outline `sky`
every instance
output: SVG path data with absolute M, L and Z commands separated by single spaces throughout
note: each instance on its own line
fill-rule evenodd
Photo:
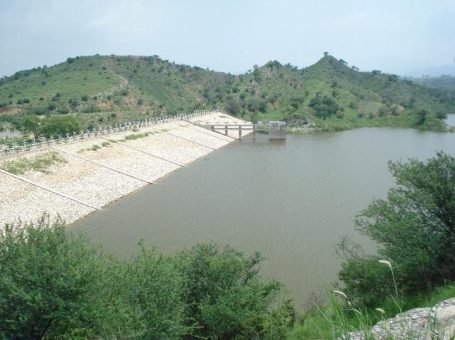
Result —
M 305 68 L 321 58 L 324 51 L 366 71 L 375 69 L 401 75 L 430 68 L 455 67 L 455 0 L 278 0 L 49 0 L 0 0 L 0 76 L 8 76 L 17 71 L 45 65 L 50 66 L 79 55 L 157 55 L 168 60 L 224 72 L 241 73 L 273 59 Z

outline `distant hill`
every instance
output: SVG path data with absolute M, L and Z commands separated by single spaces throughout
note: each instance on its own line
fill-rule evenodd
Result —
M 79 120 L 84 128 L 153 115 L 173 114 L 200 109 L 222 108 L 233 114 L 256 120 L 285 119 L 293 126 L 309 126 L 329 130 L 344 129 L 363 126 L 403 126 L 437 130 L 445 129 L 441 119 L 445 113 L 455 111 L 455 92 L 435 87 L 423 86 L 391 74 L 384 74 L 379 71 L 360 72 L 354 67 L 349 67 L 346 62 L 327 54 L 311 67 L 300 69 L 289 64 L 283 65 L 277 61 L 272 61 L 245 74 L 235 75 L 170 62 L 155 56 L 148 57 L 128 56 L 95 56 L 68 58 L 66 62 L 50 67 L 42 67 L 18 72 L 10 77 L 0 79 L 0 120 L 23 130 L 28 129 L 24 121 L 32 116 L 44 117 L 69 114 Z
M 433 77 L 429 77 L 409 78 L 409 79 L 414 82 L 421 85 L 434 88 L 441 89 L 449 91 L 455 91 L 455 76 L 451 76 L 445 75 L 446 76 Z
M 403 75 L 403 76 L 408 77 L 418 78 L 423 77 L 438 77 L 446 75 L 453 76 L 455 76 L 455 63 L 451 65 L 446 65 L 429 67 L 413 71 Z

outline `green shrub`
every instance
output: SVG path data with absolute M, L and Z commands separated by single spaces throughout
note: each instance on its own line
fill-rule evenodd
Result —
M 318 94 L 310 100 L 308 106 L 312 108 L 316 117 L 322 118 L 324 119 L 336 114 L 341 108 L 333 98 L 325 95 L 323 96 Z
M 88 242 L 81 238 L 68 236 L 63 225 L 59 223 L 48 225 L 44 219 L 34 226 L 30 225 L 19 227 L 6 226 L 0 233 L 0 338 L 45 338 L 91 336 L 93 327 L 100 326 L 101 314 L 103 310 L 98 293 L 106 282 L 102 266 L 102 259 L 94 249 L 88 246 Z
M 134 307 L 137 314 L 137 318 L 141 321 L 141 326 L 136 334 L 141 338 L 148 339 L 176 339 L 188 334 L 192 334 L 192 328 L 185 324 L 185 307 L 183 296 L 184 278 L 179 271 L 175 270 L 175 265 L 173 257 L 166 257 L 154 251 L 147 250 L 141 246 L 140 254 L 128 265 L 127 276 L 127 297 L 130 304 Z
M 261 260 L 259 253 L 249 257 L 229 247 L 219 248 L 213 244 L 199 244 L 191 249 L 180 253 L 179 260 L 182 272 L 185 278 L 184 295 L 186 310 L 186 322 L 193 330 L 193 336 L 197 338 L 260 338 L 266 336 L 265 323 L 271 323 L 272 314 L 269 308 L 282 287 L 276 281 L 264 282 L 258 276 L 258 271 L 257 267 Z
M 381 307 L 386 299 L 393 295 L 393 281 L 390 269 L 386 266 L 379 262 L 380 258 L 376 256 L 367 256 L 361 252 L 357 246 L 350 244 L 343 240 L 338 246 L 339 251 L 345 260 L 339 273 L 339 279 L 344 283 L 343 290 L 355 305 L 371 308 Z
M 80 132 L 81 128 L 81 125 L 78 119 L 72 116 L 63 116 L 58 115 L 54 116 L 50 116 L 43 120 L 41 129 L 40 130 L 40 134 L 46 137 L 61 135 L 64 135 L 68 133 Z
M 93 338 L 188 339 L 205 338 L 216 339 L 239 338 L 258 338 L 273 339 L 282 338 L 295 321 L 295 312 L 289 301 L 279 305 L 275 300 L 280 288 L 279 283 L 262 281 L 258 275 L 259 254 L 249 257 L 229 247 L 221 248 L 212 244 L 202 244 L 170 256 L 163 255 L 154 250 L 146 250 L 142 245 L 139 254 L 129 261 L 119 261 L 102 253 L 99 249 L 94 247 L 83 237 L 67 233 L 62 222 L 49 223 L 48 219 L 44 218 L 35 224 L 8 226 L 0 230 L 0 338 Z
M 455 240 L 455 158 L 439 151 L 436 156 L 424 162 L 413 159 L 406 163 L 390 162 L 389 168 L 399 187 L 390 189 L 386 199 L 376 200 L 363 211 L 356 222 L 356 227 L 379 244 L 378 253 L 380 258 L 390 261 L 394 269 L 398 286 L 407 294 L 431 291 L 432 287 L 455 280 L 455 254 L 454 250 Z M 359 299 L 364 298 L 368 305 L 375 286 L 379 296 L 382 290 L 375 285 L 384 279 L 384 274 L 374 263 L 373 258 L 358 258 L 351 256 L 351 260 L 344 264 L 339 277 L 352 292 L 356 292 Z M 373 282 L 372 290 L 361 288 L 369 280 Z
M 226 103 L 226 107 L 227 112 L 233 115 L 238 115 L 240 112 L 240 105 L 237 100 L 232 99 Z

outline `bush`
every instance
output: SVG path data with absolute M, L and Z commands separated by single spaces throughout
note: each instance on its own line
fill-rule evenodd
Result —
M 282 338 L 295 321 L 295 312 L 289 301 L 281 305 L 274 301 L 281 287 L 277 282 L 265 282 L 259 278 L 257 266 L 261 259 L 259 255 L 249 257 L 229 247 L 221 248 L 213 244 L 202 244 L 170 256 L 162 255 L 153 250 L 146 250 L 142 245 L 138 255 L 130 261 L 120 261 L 105 255 L 98 249 L 91 246 L 85 238 L 67 233 L 61 221 L 50 223 L 45 217 L 36 224 L 8 226 L 0 232 L 0 338 L 135 338 L 152 339 L 205 338 L 216 339 L 239 338 Z
M 58 112 L 61 114 L 65 114 L 69 113 L 69 109 L 65 106 L 61 106 L 63 107 L 59 107 Z
M 386 199 L 374 201 L 367 209 L 362 212 L 356 222 L 356 228 L 379 244 L 378 254 L 383 259 L 389 260 L 393 265 L 399 287 L 406 293 L 426 292 L 436 285 L 455 280 L 455 158 L 439 151 L 436 156 L 425 162 L 412 159 L 407 163 L 395 162 L 389 162 L 389 168 L 399 187 L 390 189 Z M 362 291 L 361 282 L 367 280 L 380 281 L 382 273 L 357 269 L 370 267 L 365 265 L 361 266 L 353 256 L 352 263 L 345 263 L 339 278 L 354 291 Z M 364 259 L 365 263 L 371 265 L 368 259 Z M 363 298 L 361 292 L 358 298 Z
M 184 278 L 179 271 L 175 270 L 175 266 L 174 259 L 170 257 L 165 257 L 155 251 L 149 251 L 141 246 L 140 254 L 128 265 L 127 276 L 125 276 L 127 282 L 127 299 L 137 314 L 136 318 L 141 321 L 141 327 L 136 335 L 142 338 L 149 339 L 175 339 L 180 338 L 184 335 L 191 334 L 192 329 L 185 324 L 185 307 L 183 297 Z
M 46 107 L 37 107 L 33 109 L 32 112 L 37 115 L 43 115 L 47 113 L 48 112 L 48 108 Z
M 336 114 L 340 109 L 340 107 L 337 103 L 334 98 L 327 96 L 318 94 L 311 99 L 308 105 L 310 107 L 314 110 L 315 116 L 324 119 Z
M 58 223 L 49 226 L 43 218 L 36 226 L 31 225 L 14 228 L 8 225 L 0 234 L 0 338 L 50 338 L 66 336 L 92 336 L 90 329 L 99 323 L 102 310 L 97 292 L 102 289 L 105 282 L 103 271 L 101 270 L 102 260 L 94 249 L 89 247 L 87 241 L 80 238 L 72 237 L 67 234 L 63 225 Z
M 186 309 L 186 322 L 193 330 L 193 335 L 197 338 L 231 338 L 235 336 L 241 338 L 260 338 L 266 336 L 264 326 L 272 317 L 269 307 L 275 299 L 281 287 L 278 283 L 273 281 L 267 282 L 260 280 L 257 267 L 261 260 L 259 253 L 249 258 L 229 247 L 219 248 L 213 244 L 200 244 L 187 251 L 183 251 L 178 258 L 185 279 L 184 294 Z
M 42 126 L 40 130 L 40 134 L 46 137 L 61 135 L 64 135 L 68 133 L 79 132 L 81 129 L 81 125 L 78 119 L 72 116 L 61 116 L 57 115 L 46 118 L 42 123 Z
M 17 104 L 25 104 L 30 103 L 30 99 L 26 98 L 22 99 L 19 99 L 17 102 Z
M 238 115 L 240 111 L 240 105 L 237 100 L 231 99 L 233 100 L 228 101 L 225 108 L 226 108 L 227 112 L 233 115 Z
M 380 258 L 376 256 L 367 256 L 363 254 L 359 247 L 348 242 L 344 239 L 338 246 L 338 250 L 345 260 L 342 264 L 342 268 L 339 273 L 339 278 L 344 284 L 343 290 L 355 305 L 359 305 L 369 308 L 373 308 L 382 306 L 385 300 L 393 294 L 393 280 L 389 268 L 379 262 Z

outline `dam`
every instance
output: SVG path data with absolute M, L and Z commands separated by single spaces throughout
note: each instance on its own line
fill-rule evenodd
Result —
M 4 152 L 0 160 L 0 225 L 20 221 L 37 221 L 44 213 L 53 218 L 59 216 L 69 224 L 146 185 L 152 184 L 158 179 L 236 140 L 236 135 L 232 132 L 225 135 L 205 129 L 200 125 L 209 124 L 245 124 L 246 122 L 218 111 L 190 115 L 187 119 L 165 119 L 153 124 L 139 124 L 128 129 L 113 129 L 112 133 L 104 134 L 93 133 L 86 136 L 74 136 L 63 141 L 51 140 L 32 146 L 19 147 L 16 151 Z M 43 163 L 48 159 L 56 160 L 47 169 L 21 169 L 28 163 Z

